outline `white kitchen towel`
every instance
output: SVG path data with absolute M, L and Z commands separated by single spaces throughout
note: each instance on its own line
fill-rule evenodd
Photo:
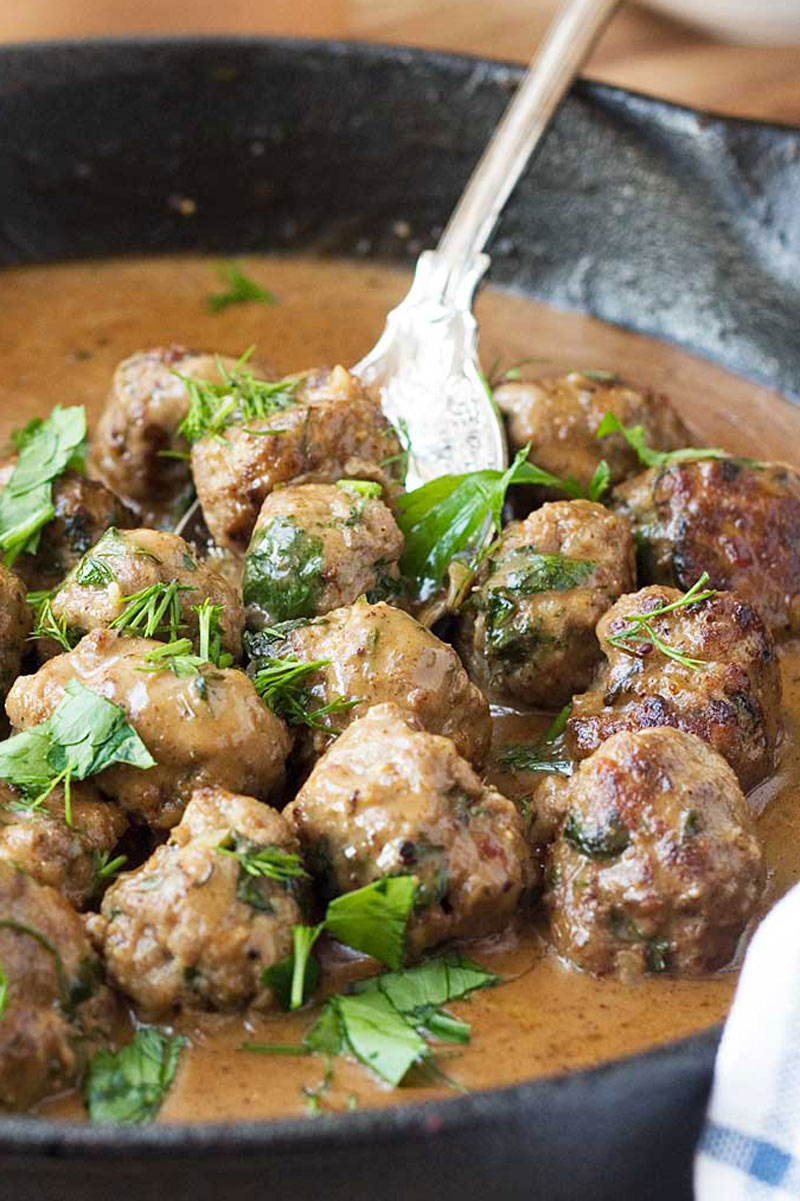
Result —
M 694 1176 L 696 1201 L 796 1201 L 800 1196 L 800 886 L 796 887 L 775 907 L 760 926 L 747 953 L 731 1013 L 726 1024 L 717 1059 L 712 1090 L 705 1126 L 697 1151 Z

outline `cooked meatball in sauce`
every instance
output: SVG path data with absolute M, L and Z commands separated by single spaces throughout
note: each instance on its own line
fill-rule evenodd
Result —
M 279 299 L 209 308 L 215 264 L 201 257 L 5 270 L 0 434 L 7 441 L 0 485 L 12 499 L 31 452 L 12 429 L 47 430 L 56 406 L 84 407 L 89 446 L 34 465 L 43 502 L 33 530 L 14 531 L 0 502 L 0 683 L 9 725 L 0 741 L 0 1109 L 99 1121 L 123 1113 L 141 1120 L 245 1120 L 430 1100 L 606 1061 L 705 1028 L 725 1016 L 750 934 L 767 909 L 799 878 L 800 697 L 798 414 L 779 399 L 673 348 L 489 288 L 479 300 L 482 355 L 512 365 L 494 387 L 513 449 L 554 477 L 546 489 L 511 484 L 498 500 L 484 478 L 440 479 L 408 501 L 404 480 L 415 449 L 354 370 L 407 286 L 405 275 L 371 265 L 285 258 L 243 260 L 240 267 Z M 155 1055 L 160 1075 L 146 1112 L 136 1110 L 130 1063 Z M 465 533 L 451 498 L 471 497 L 485 518 L 486 540 Z M 33 326 L 49 331 L 30 354 Z

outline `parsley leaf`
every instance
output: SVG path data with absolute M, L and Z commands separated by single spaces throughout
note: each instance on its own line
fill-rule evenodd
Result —
M 181 1051 L 187 1040 L 180 1036 L 167 1036 L 156 1028 L 145 1027 L 138 1029 L 130 1043 L 116 1052 L 102 1050 L 96 1053 L 89 1065 L 85 1086 L 85 1100 L 90 1120 L 99 1123 L 147 1123 L 155 1118 L 174 1079 Z
M 620 433 L 636 453 L 641 463 L 647 467 L 667 466 L 675 463 L 727 458 L 727 452 L 720 448 L 697 448 L 689 447 L 667 452 L 658 451 L 648 446 L 646 429 L 641 425 L 625 426 L 615 414 L 606 413 L 597 430 L 596 437 L 601 439 L 613 433 Z
M 496 757 L 499 766 L 511 772 L 542 772 L 555 773 L 567 776 L 573 773 L 573 761 L 564 755 L 564 736 L 572 706 L 569 704 L 562 709 L 540 740 L 534 744 L 508 744 L 500 748 Z
M 246 366 L 252 352 L 252 347 L 239 360 L 233 369 L 228 369 L 219 358 L 217 368 L 220 378 L 219 383 L 196 379 L 176 373 L 186 388 L 190 402 L 189 411 L 178 428 L 178 434 L 193 443 L 207 436 L 222 436 L 227 428 L 233 425 L 246 427 L 250 422 L 264 420 L 278 412 L 295 406 L 298 377 L 289 377 L 276 381 L 265 381 L 256 378 Z M 268 431 L 254 431 L 261 434 Z
M 278 303 L 276 296 L 247 276 L 236 262 L 220 263 L 216 272 L 226 286 L 225 290 L 211 294 L 208 298 L 208 307 L 213 312 L 220 312 L 229 307 L 254 301 L 270 305 Z
M 463 998 L 474 991 L 499 984 L 499 977 L 485 970 L 472 960 L 457 954 L 446 954 L 404 970 L 377 976 L 357 983 L 354 990 L 359 993 L 381 991 L 400 1012 L 409 1017 L 418 1018 L 427 1014 L 430 1010 Z
M 328 1003 L 337 1017 L 344 1043 L 355 1056 L 387 1083 L 393 1086 L 399 1085 L 413 1064 L 428 1057 L 430 1053 L 427 1043 L 417 1031 L 397 1010 L 383 993 L 377 992 L 369 995 L 335 996 Z
M 324 922 L 325 930 L 342 943 L 371 956 L 393 969 L 399 969 L 405 961 L 407 924 L 416 900 L 418 881 L 413 875 L 382 878 L 360 889 L 342 894 L 330 902 Z
M 144 558 L 159 562 L 155 555 L 121 536 L 118 529 L 112 526 L 108 528 L 97 542 L 83 557 L 75 570 L 75 582 L 83 587 L 105 588 L 115 580 L 115 574 L 108 561 L 120 558 Z
M 22 552 L 34 554 L 38 551 L 41 531 L 55 515 L 52 493 L 52 483 L 68 466 L 82 464 L 86 439 L 86 417 L 83 405 L 65 408 L 57 406 L 46 420 L 36 419 L 15 437 L 19 457 L 8 483 L 0 495 L 0 548 L 5 551 L 5 563 L 9 567 Z

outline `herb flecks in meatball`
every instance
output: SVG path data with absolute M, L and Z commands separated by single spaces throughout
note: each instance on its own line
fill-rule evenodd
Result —
M 611 412 L 625 425 L 643 425 L 649 445 L 660 450 L 671 450 L 688 445 L 689 433 L 666 397 L 638 390 L 614 378 L 604 378 L 573 372 L 561 377 L 529 382 L 502 383 L 494 392 L 497 403 L 507 418 L 511 444 L 515 451 L 529 445 L 532 462 L 560 477 L 573 476 L 582 488 L 587 489 L 601 460 L 608 461 L 612 485 L 635 473 L 638 468 L 637 454 L 619 433 L 598 441 L 597 432 L 606 414 Z
M 217 606 L 222 648 L 236 660 L 241 659 L 244 610 L 236 589 L 220 574 L 198 558 L 194 548 L 176 534 L 147 529 L 119 530 L 112 528 L 89 550 L 51 599 L 51 612 L 74 644 L 88 631 L 103 628 L 122 628 L 131 633 L 166 639 L 188 636 L 197 650 L 199 643 L 199 608 L 205 600 Z M 174 585 L 172 597 L 165 598 L 163 585 Z M 148 610 L 148 593 L 153 602 Z
M 285 725 L 266 708 L 245 673 L 204 663 L 185 674 L 171 670 L 169 657 L 161 657 L 165 644 L 148 639 L 120 637 L 115 631 L 99 629 L 86 636 L 73 651 L 50 660 L 33 676 L 19 678 L 8 699 L 7 710 L 15 728 L 24 730 L 47 719 L 62 699 L 66 683 L 73 679 L 119 705 L 157 763 L 145 773 L 126 765 L 109 767 L 96 777 L 97 786 L 135 820 L 168 830 L 177 823 L 194 789 L 211 784 L 266 800 L 282 782 L 290 741 Z
M 403 547 L 403 537 L 389 509 L 382 501 L 380 484 L 364 481 L 341 481 L 337 484 L 308 484 L 284 487 L 270 494 L 262 507 L 247 554 L 243 586 L 248 625 L 254 629 L 297 618 L 314 617 L 352 603 L 364 594 L 370 601 L 387 600 L 401 592 L 398 563 Z
M 593 502 L 578 500 L 546 504 L 523 521 L 507 525 L 497 546 L 483 563 L 462 617 L 458 645 L 471 676 L 492 699 L 550 709 L 564 705 L 573 693 L 588 686 L 601 654 L 595 631 L 596 623 L 612 603 L 634 585 L 634 545 L 628 523 Z
M 351 891 L 386 876 L 415 875 L 420 883 L 416 906 L 409 924 L 409 944 L 414 954 L 454 937 L 477 937 L 503 929 L 510 919 L 534 874 L 517 807 L 493 789 L 485 786 L 447 738 L 425 732 L 418 721 L 394 704 L 379 704 L 348 728 L 320 761 L 285 815 L 294 824 L 311 868 L 328 897 Z
M 157 1018 L 180 1009 L 236 1010 L 247 1005 L 266 1010 L 273 1004 L 272 989 L 261 981 L 263 972 L 292 953 L 292 927 L 303 922 L 306 905 L 307 875 L 300 859 L 298 842 L 285 818 L 259 801 L 214 787 L 195 792 L 179 825 L 141 868 L 120 877 L 105 894 L 100 918 L 90 919 L 93 936 L 101 947 L 112 982 L 144 1012 Z
M 361 601 L 315 619 L 287 623 L 281 638 L 274 639 L 270 631 L 249 638 L 256 664 L 278 659 L 321 664 L 303 683 L 315 708 L 343 702 L 325 721 L 336 735 L 371 706 L 383 702 L 393 702 L 418 718 L 425 730 L 452 738 L 459 753 L 477 766 L 485 764 L 491 739 L 491 723 L 488 704 L 477 687 L 471 682 L 455 651 L 401 610 L 381 602 L 374 604 Z M 311 760 L 323 752 L 332 740 L 329 732 L 310 729 L 301 746 L 302 756 Z
M 8 984 L 7 1005 L 0 1021 L 0 1108 L 25 1109 L 41 1099 L 78 1082 L 94 1041 L 110 1035 L 115 1013 L 113 998 L 103 983 L 102 965 L 91 947 L 78 914 L 53 888 L 39 883 L 11 863 L 0 859 L 0 962 Z
M 644 973 L 665 971 L 693 977 L 728 964 L 760 898 L 764 874 L 762 854 L 748 807 L 734 775 L 722 757 L 695 736 L 669 727 L 615 734 L 581 764 L 573 778 L 559 781 L 566 818 L 550 855 L 548 900 L 556 949 L 577 966 L 598 975 L 615 974 L 627 979 Z
M 391 487 L 401 443 L 384 416 L 378 396 L 364 389 L 359 380 L 341 366 L 331 370 L 311 373 L 299 380 L 292 402 L 268 417 L 224 428 L 221 432 L 200 437 L 192 446 L 192 466 L 196 490 L 210 531 L 217 545 L 245 553 L 265 498 L 278 486 L 286 483 L 334 482 L 344 477 L 377 481 Z
M 615 489 L 612 503 L 631 519 L 639 549 L 640 568 L 643 580 L 688 588 L 703 571 L 709 574 L 711 587 L 733 591 L 757 607 L 774 634 L 800 632 L 800 471 L 782 464 L 725 458 L 652 468 Z
M 621 598 L 600 621 L 596 630 L 607 662 L 600 670 L 591 690 L 575 697 L 568 725 L 568 744 L 575 756 L 586 757 L 616 731 L 670 725 L 699 736 L 727 759 L 747 792 L 774 770 L 776 748 L 782 728 L 780 674 L 773 639 L 756 610 L 733 593 L 715 593 L 698 602 L 671 588 L 653 586 Z

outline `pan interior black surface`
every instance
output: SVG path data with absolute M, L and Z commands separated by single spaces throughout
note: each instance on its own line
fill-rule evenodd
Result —
M 180 250 L 312 250 L 318 253 L 368 255 L 403 261 L 434 239 L 519 74 L 509 67 L 396 50 L 308 44 L 208 41 L 12 48 L 0 53 L 0 262 L 6 265 L 102 255 Z M 565 107 L 534 171 L 522 184 L 495 238 L 493 279 L 554 303 L 574 307 L 679 343 L 790 394 L 798 395 L 797 284 L 790 268 L 800 246 L 800 137 L 795 131 L 713 120 L 623 93 L 583 85 Z M 111 1183 L 118 1196 L 250 1196 L 273 1185 L 292 1198 L 310 1196 L 324 1179 L 332 1196 L 394 1196 L 520 1196 L 545 1187 L 552 1197 L 680 1196 L 687 1193 L 689 1156 L 704 1104 L 715 1043 L 712 1034 L 622 1065 L 436 1107 L 300 1126 L 102 1131 L 10 1120 L 0 1123 L 0 1154 L 13 1197 L 106 1196 Z M 398 221 L 412 225 L 413 239 L 398 235 Z

